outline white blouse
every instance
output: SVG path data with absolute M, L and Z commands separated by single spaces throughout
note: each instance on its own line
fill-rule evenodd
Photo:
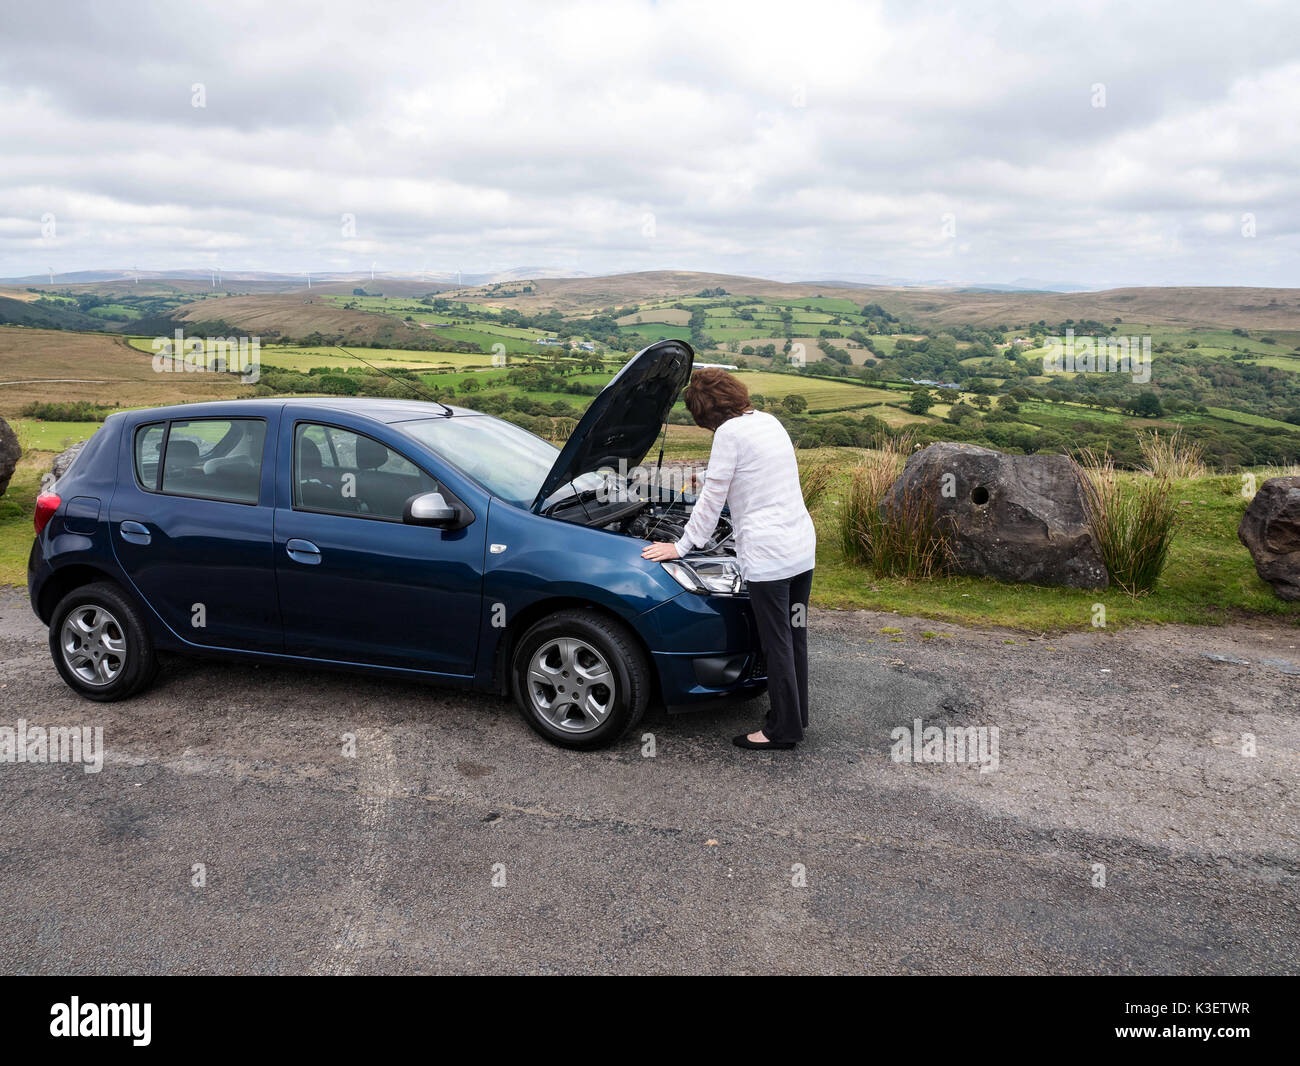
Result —
M 814 568 L 816 539 L 813 523 L 804 505 L 793 443 L 779 420 L 765 412 L 753 411 L 726 420 L 715 432 L 703 486 L 681 539 L 676 544 L 679 555 L 684 556 L 693 545 L 706 545 L 714 531 L 724 503 L 728 504 L 735 533 L 737 556 L 742 575 L 748 581 L 771 581 L 792 577 Z

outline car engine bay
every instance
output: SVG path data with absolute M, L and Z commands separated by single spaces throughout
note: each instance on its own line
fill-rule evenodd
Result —
M 693 497 L 680 498 L 667 503 L 634 498 L 603 502 L 589 491 L 559 500 L 544 512 L 551 517 L 613 532 L 643 540 L 674 541 L 681 539 L 694 502 Z M 735 556 L 734 530 L 728 514 L 723 512 L 708 544 L 694 548 L 691 555 Z
M 636 514 L 606 527 L 640 539 L 655 541 L 676 541 L 680 539 L 689 520 L 691 505 L 683 501 L 667 505 L 648 503 Z M 735 554 L 732 526 L 727 515 L 721 515 L 709 543 L 693 549 L 692 554 Z

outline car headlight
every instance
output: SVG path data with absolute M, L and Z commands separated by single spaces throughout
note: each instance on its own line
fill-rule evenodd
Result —
M 735 561 L 728 559 L 713 560 L 694 560 L 689 563 L 678 560 L 662 562 L 664 569 L 686 590 L 703 595 L 713 594 L 736 595 L 745 591 L 746 587 Z

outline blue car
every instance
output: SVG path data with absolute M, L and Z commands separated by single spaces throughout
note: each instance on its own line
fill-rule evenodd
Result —
M 693 351 L 672 339 L 640 351 L 594 400 L 561 449 L 503 419 L 434 402 L 348 398 L 265 399 L 202 403 L 113 414 L 37 506 L 28 580 L 31 604 L 48 629 L 53 663 L 67 684 L 89 700 L 128 698 L 151 684 L 161 651 L 355 670 L 513 695 L 529 724 L 547 740 L 573 749 L 607 746 L 635 724 L 653 700 L 677 711 L 720 697 L 757 694 L 766 686 L 765 669 L 725 514 L 712 544 L 682 560 L 662 563 L 641 559 L 644 541 L 678 539 L 694 499 L 684 492 L 648 491 L 642 467 L 692 369 Z

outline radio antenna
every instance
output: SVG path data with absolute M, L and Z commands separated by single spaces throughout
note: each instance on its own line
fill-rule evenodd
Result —
M 407 386 L 427 401 L 435 403 L 441 406 L 445 412 L 444 417 L 452 417 L 454 413 L 453 409 L 447 405 L 436 396 L 424 388 L 423 384 L 408 378 L 399 377 L 375 366 L 363 358 L 348 351 L 341 346 L 335 345 L 339 350 L 350 357 L 356 359 L 377 373 Z

